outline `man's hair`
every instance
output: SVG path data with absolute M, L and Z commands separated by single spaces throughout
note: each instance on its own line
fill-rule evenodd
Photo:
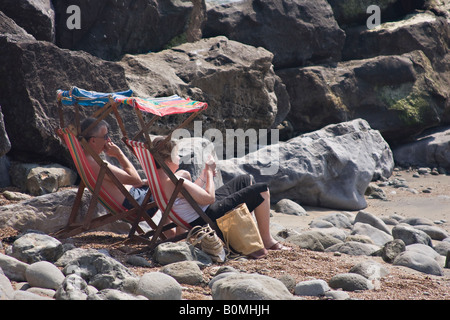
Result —
M 94 118 L 85 118 L 81 123 L 81 131 L 82 135 L 87 141 L 92 137 L 96 136 L 99 132 L 102 127 L 106 127 L 109 131 L 110 126 L 109 125 L 106 121 L 102 120 L 96 125 L 88 131 L 86 133 L 85 130 L 87 129 L 98 119 Z
M 153 146 L 156 151 L 156 152 L 162 159 L 164 161 L 171 159 L 173 150 L 176 146 L 176 142 L 170 139 L 166 141 L 164 136 L 157 136 L 152 142 Z M 156 166 L 159 170 L 160 166 L 156 160 L 155 162 Z

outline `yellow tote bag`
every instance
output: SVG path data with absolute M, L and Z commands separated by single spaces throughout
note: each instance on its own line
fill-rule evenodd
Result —
M 256 251 L 265 248 L 255 221 L 244 202 L 215 221 L 222 232 L 226 244 L 236 251 L 245 255 L 247 255 Z

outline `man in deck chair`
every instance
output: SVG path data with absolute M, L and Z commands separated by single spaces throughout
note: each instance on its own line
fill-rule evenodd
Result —
M 116 158 L 120 164 L 121 168 L 108 162 L 108 167 L 115 176 L 124 186 L 135 200 L 141 205 L 149 189 L 147 181 L 141 179 L 137 171 L 133 165 L 118 146 L 112 141 L 108 135 L 109 131 L 109 125 L 105 120 L 100 121 L 97 125 L 87 132 L 84 131 L 97 120 L 94 118 L 87 118 L 81 122 L 81 131 L 84 132 L 84 137 L 89 145 L 95 153 L 100 154 L 103 152 L 110 157 Z M 102 186 L 119 202 L 127 209 L 131 209 L 134 207 L 106 174 Z M 85 151 L 86 158 L 94 173 L 97 176 L 101 168 L 91 155 Z M 148 210 L 147 212 L 152 218 L 158 209 L 156 207 Z M 152 201 L 152 196 L 149 200 Z

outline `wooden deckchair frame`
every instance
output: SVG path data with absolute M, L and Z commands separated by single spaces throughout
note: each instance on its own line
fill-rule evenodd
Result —
M 171 195 L 165 195 L 168 200 L 165 210 L 160 207 L 162 214 L 161 222 L 153 232 L 152 230 L 152 239 L 146 250 L 152 250 L 159 244 L 158 240 L 164 229 L 164 222 L 169 219 L 169 215 L 175 200 L 180 192 L 188 202 L 204 221 L 211 226 L 221 238 L 223 238 L 222 234 L 216 223 L 208 216 L 204 212 L 183 185 L 184 180 L 175 176 L 158 154 L 156 149 L 154 147 L 148 131 L 150 127 L 160 116 L 154 116 L 149 123 L 145 123 L 141 110 L 135 107 L 135 111 L 139 120 L 141 129 L 137 135 L 132 140 L 137 141 L 135 140 L 143 134 L 145 141 L 145 146 L 153 158 L 164 171 L 175 185 L 175 189 Z M 201 110 L 192 113 L 188 118 L 166 136 L 165 141 L 168 141 L 175 130 L 186 127 L 194 118 L 200 114 Z M 124 141 L 135 154 L 134 150 L 128 139 L 125 138 Z M 187 237 L 187 232 L 178 236 L 178 239 Z M 150 174 L 146 173 L 149 179 Z M 141 165 L 145 171 L 145 166 Z M 172 239 L 167 239 L 167 241 L 172 241 Z
M 128 236 L 148 243 L 148 239 L 139 235 L 144 233 L 137 225 L 142 219 L 146 221 L 152 229 L 156 229 L 157 226 L 151 218 L 147 215 L 146 211 L 151 208 L 156 207 L 156 202 L 148 202 L 151 196 L 150 192 L 148 192 L 141 207 L 137 202 L 109 169 L 106 162 L 101 159 L 90 147 L 88 143 L 82 134 L 81 130 L 80 121 L 79 104 L 75 101 L 75 126 L 71 129 L 68 127 L 79 141 L 85 151 L 89 153 L 99 165 L 100 169 L 88 208 L 86 215 L 81 223 L 76 223 L 80 208 L 84 191 L 87 186 L 82 178 L 71 211 L 66 227 L 54 234 L 55 237 L 66 238 L 121 220 L 130 219 L 130 217 L 135 217 L 132 222 L 132 226 Z M 110 213 L 94 218 L 95 209 L 99 200 L 100 190 L 106 174 L 132 205 L 132 209 L 114 212 L 109 208 L 105 207 Z M 122 120 L 117 109 L 117 104 L 110 99 L 109 103 L 98 109 L 93 115 L 97 120 L 86 129 L 88 131 L 113 112 L 123 133 L 125 132 Z M 65 126 L 61 100 L 59 97 L 57 101 L 60 123 L 60 128 L 57 129 L 57 133 L 63 140 L 63 135 L 62 131 Z M 165 240 L 166 236 L 162 233 L 157 236 Z M 134 235 L 138 232 L 139 236 Z

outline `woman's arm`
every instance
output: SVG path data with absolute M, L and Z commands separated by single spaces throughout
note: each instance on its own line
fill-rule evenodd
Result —
M 212 166 L 206 165 L 205 168 L 199 178 L 194 182 L 187 180 L 184 181 L 184 185 L 186 189 L 191 195 L 194 199 L 199 205 L 206 205 L 214 203 L 215 199 L 215 187 L 213 177 L 214 179 L 214 169 Z

